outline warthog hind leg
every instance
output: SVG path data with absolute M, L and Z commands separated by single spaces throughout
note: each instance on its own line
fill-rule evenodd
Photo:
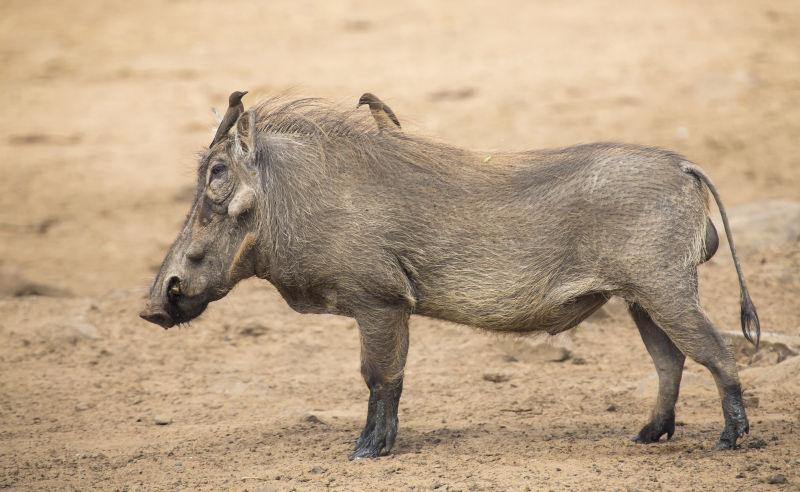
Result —
M 681 352 L 708 369 L 714 377 L 722 402 L 722 409 L 725 421 L 725 427 L 716 445 L 716 449 L 734 449 L 738 438 L 749 432 L 749 425 L 743 402 L 741 386 L 734 357 L 730 349 L 700 307 L 695 277 L 690 276 L 685 284 L 669 290 L 649 293 L 647 302 L 641 302 L 650 316 Z
M 408 311 L 404 309 L 391 308 L 357 317 L 361 338 L 362 354 L 361 371 L 370 392 L 366 424 L 356 443 L 355 449 L 350 458 L 373 458 L 389 454 L 394 444 L 398 427 L 398 407 L 403 385 L 403 373 L 408 347 Z
M 650 443 L 657 442 L 665 433 L 670 440 L 675 430 L 675 406 L 678 396 L 681 379 L 685 361 L 685 357 L 664 332 L 655 324 L 647 313 L 638 304 L 632 304 L 630 308 L 630 312 L 638 328 L 646 347 L 654 362 L 659 380 L 659 387 L 657 401 L 651 415 L 650 421 L 631 439 L 636 443 Z

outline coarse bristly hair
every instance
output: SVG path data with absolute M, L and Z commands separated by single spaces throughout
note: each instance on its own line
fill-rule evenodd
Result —
M 338 145 L 337 150 L 345 150 L 359 158 L 352 160 L 351 165 L 386 162 L 387 153 L 407 165 L 424 165 L 429 173 L 452 167 L 451 155 L 444 155 L 436 150 L 460 153 L 464 156 L 477 155 L 432 139 L 413 134 L 381 132 L 367 111 L 335 105 L 321 98 L 303 98 L 293 99 L 283 95 L 264 100 L 247 110 L 255 115 L 255 126 L 260 137 L 282 137 L 309 145 L 316 145 L 319 152 L 325 152 L 325 145 Z M 339 159 L 323 159 L 322 163 L 335 164 Z M 391 172 L 391 167 L 384 170 Z

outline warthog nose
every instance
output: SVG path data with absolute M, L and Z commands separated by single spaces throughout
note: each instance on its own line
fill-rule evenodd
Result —
M 171 276 L 167 282 L 166 288 L 167 298 L 170 303 L 174 303 L 182 296 L 181 283 L 180 277 L 175 276 Z

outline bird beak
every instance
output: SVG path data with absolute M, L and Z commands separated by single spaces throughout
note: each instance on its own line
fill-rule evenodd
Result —
M 243 91 L 242 96 L 246 95 L 247 93 L 248 95 L 248 91 Z

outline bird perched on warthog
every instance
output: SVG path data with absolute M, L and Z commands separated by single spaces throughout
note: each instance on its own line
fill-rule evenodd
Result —
M 381 132 L 388 130 L 401 129 L 400 122 L 392 109 L 376 96 L 371 93 L 364 93 L 359 99 L 357 106 L 368 105 L 371 114 Z
M 739 264 L 724 207 L 713 184 L 700 168 L 677 153 L 655 148 L 609 142 L 556 149 L 494 154 L 488 163 L 477 153 L 409 134 L 374 132 L 374 122 L 354 109 L 341 110 L 315 99 L 286 100 L 278 97 L 246 110 L 228 136 L 199 157 L 196 195 L 183 229 L 167 254 L 151 288 L 143 318 L 166 328 L 194 319 L 241 280 L 255 275 L 272 283 L 291 307 L 302 313 L 332 313 L 356 318 L 361 338 L 361 371 L 369 389 L 366 424 L 351 457 L 374 457 L 389 453 L 395 440 L 408 343 L 408 319 L 413 313 L 506 333 L 546 332 L 554 335 L 575 326 L 615 295 L 625 299 L 659 376 L 658 398 L 649 421 L 636 435 L 636 442 L 649 443 L 674 434 L 676 401 L 686 355 L 709 369 L 719 387 L 725 424 L 716 448 L 729 450 L 749 428 L 734 357 L 699 304 L 697 267 L 714 255 L 719 241 L 707 209 L 709 189 L 720 211 L 740 284 L 742 330 L 757 345 L 760 325 Z
M 226 135 L 233 126 L 244 111 L 244 107 L 241 99 L 249 92 L 245 91 L 233 91 L 229 97 L 229 106 L 221 121 L 209 147 L 213 147 L 218 142 Z

